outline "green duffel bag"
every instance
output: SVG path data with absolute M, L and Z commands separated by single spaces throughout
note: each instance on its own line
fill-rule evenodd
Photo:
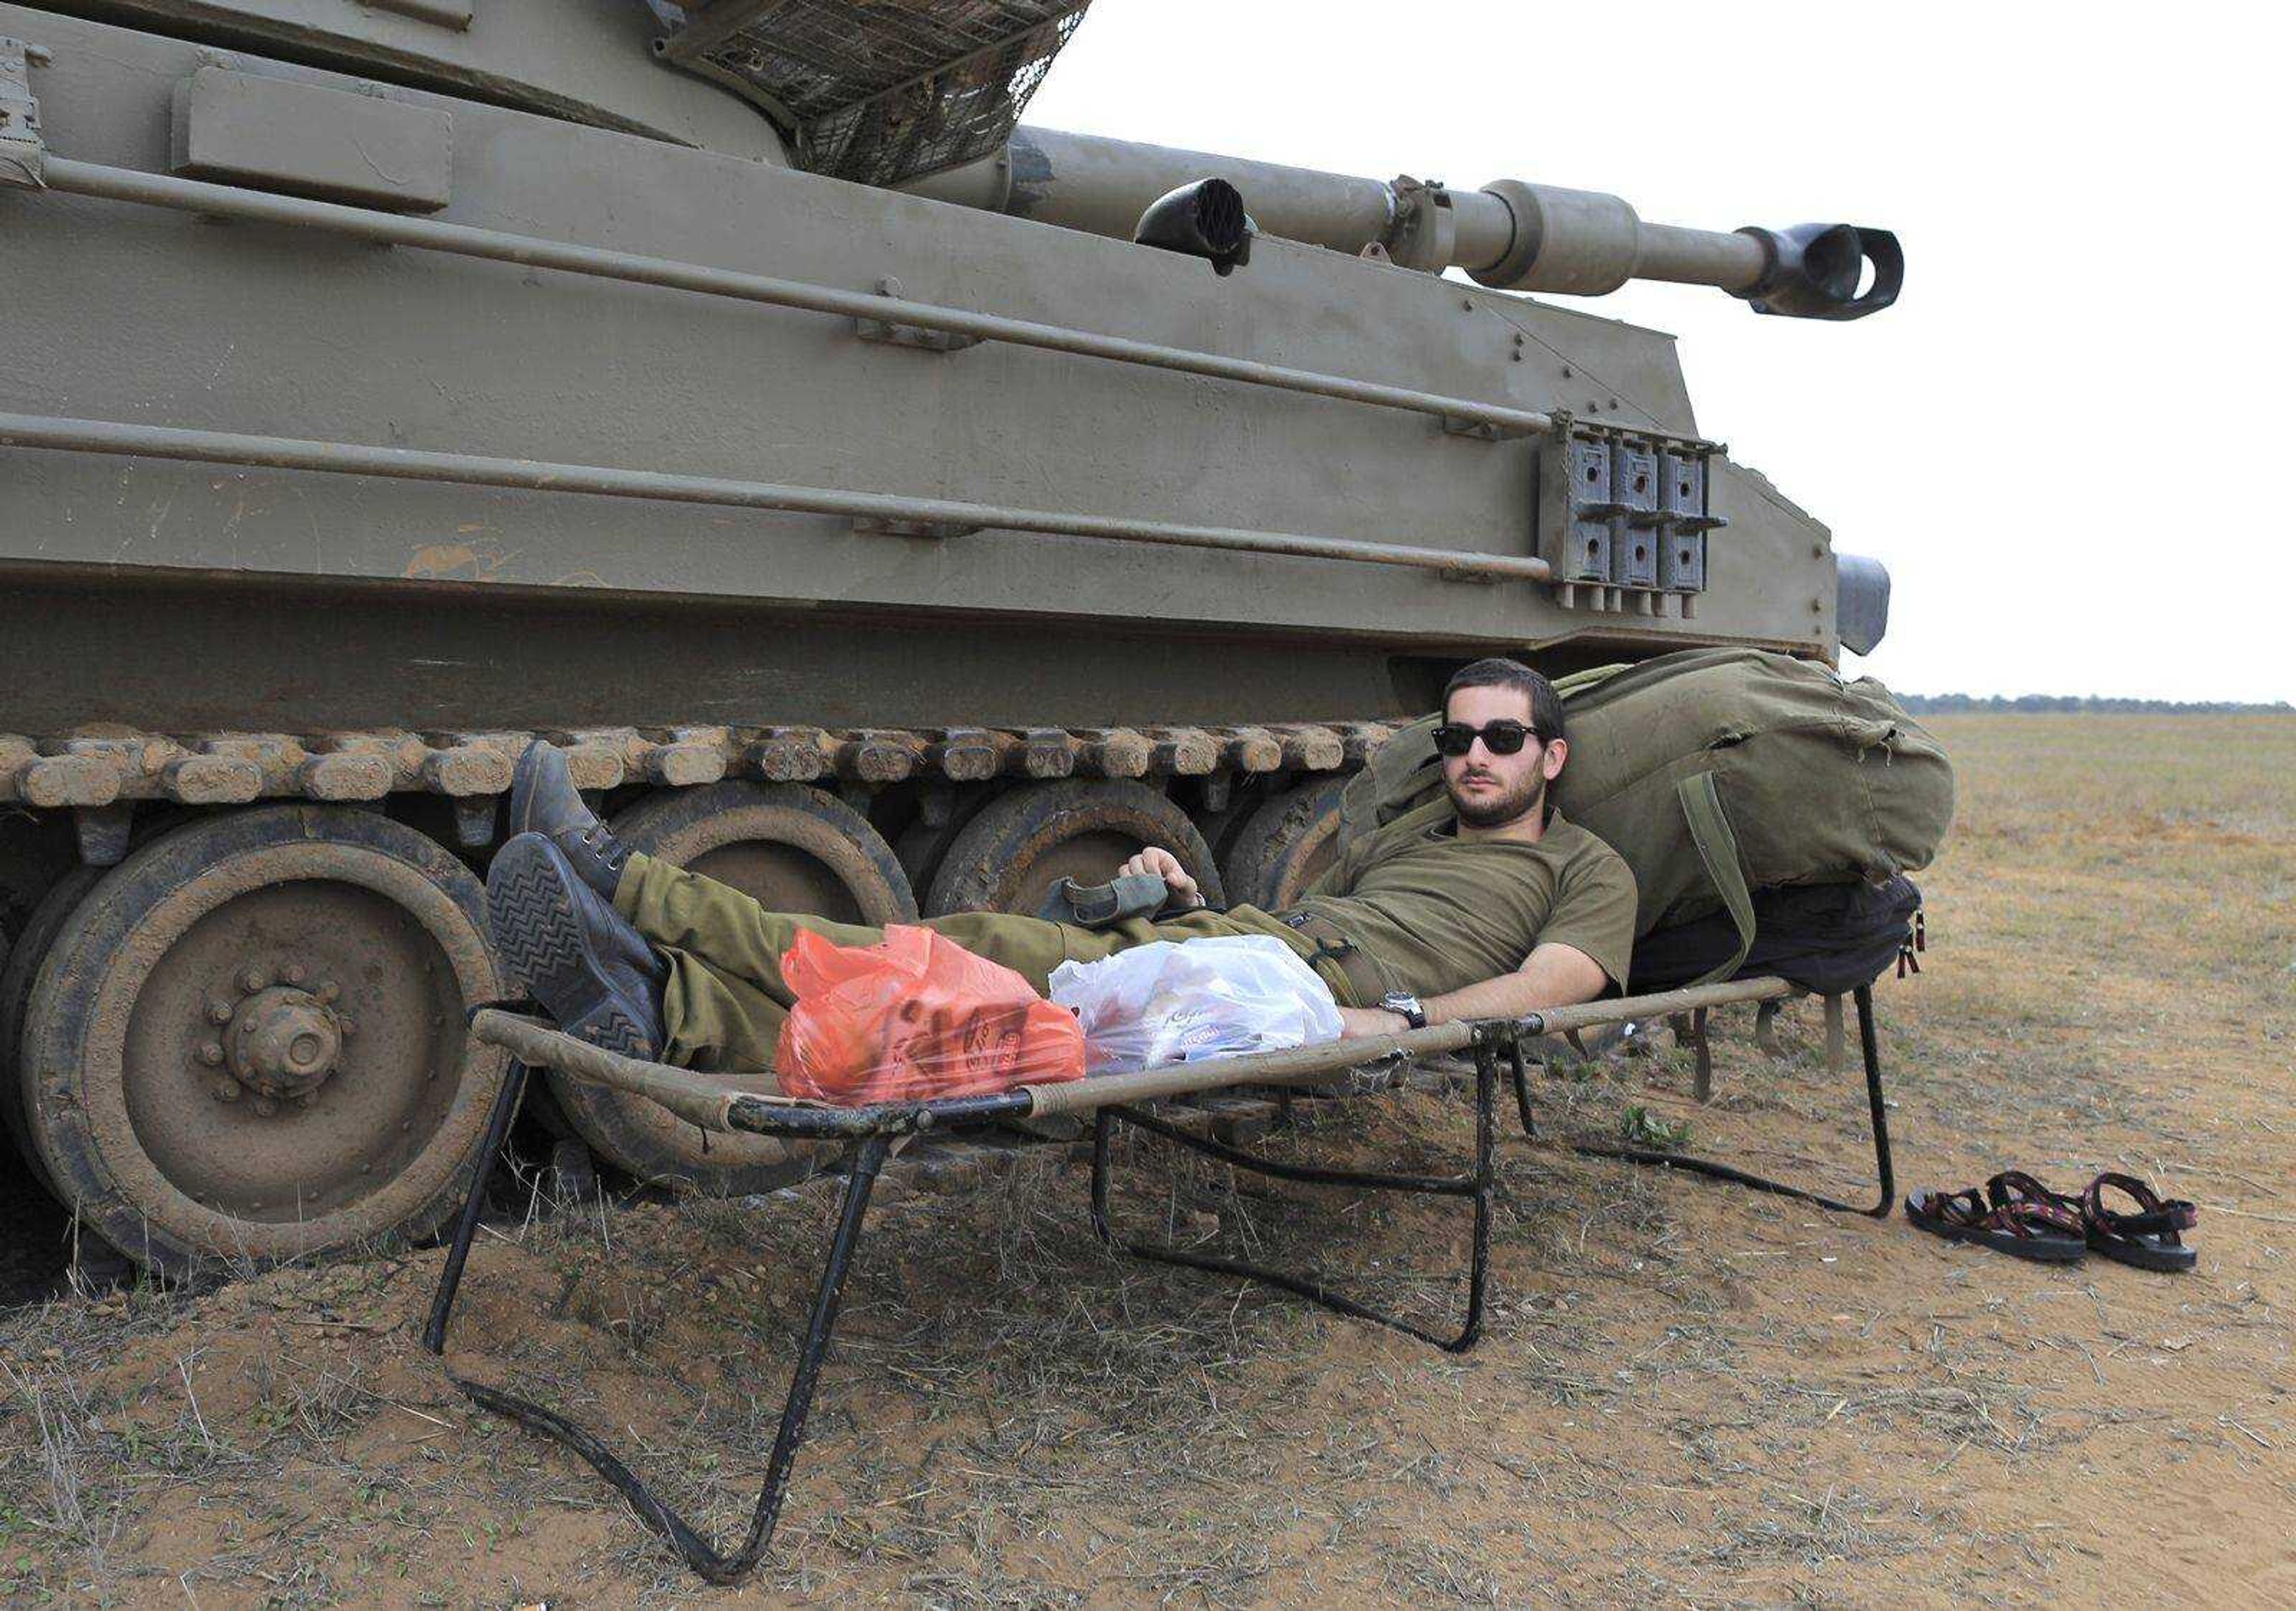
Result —
M 1603 667 L 1557 680 L 1566 713 L 1570 754 L 1557 787 L 1557 808 L 1620 853 L 1638 880 L 1637 936 L 1726 907 L 1738 928 L 1739 953 L 1714 977 L 1733 973 L 1753 941 L 1752 889 L 1877 879 L 1928 866 L 1952 821 L 1955 780 L 1941 746 L 1873 678 L 1846 683 L 1824 665 L 1757 650 L 1714 649 L 1681 651 L 1631 666 Z M 1339 851 L 1396 823 L 1412 832 L 1446 810 L 1430 716 L 1397 732 L 1343 793 Z

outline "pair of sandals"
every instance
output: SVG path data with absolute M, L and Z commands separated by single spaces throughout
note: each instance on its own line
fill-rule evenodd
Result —
M 2196 1250 L 2184 1243 L 2179 1233 L 2197 1225 L 2197 1209 L 2190 1201 L 2163 1198 L 2140 1178 L 2116 1173 L 2099 1173 L 2079 1196 L 2059 1193 L 2024 1172 L 2008 1171 L 1991 1177 L 1981 1193 L 1972 1188 L 1948 1194 L 1923 1190 L 1910 1194 L 1904 1202 L 1906 1216 L 1917 1228 L 1949 1240 L 1972 1243 L 2038 1263 L 2072 1263 L 2091 1252 L 2142 1269 L 2162 1272 L 2187 1272 L 2196 1263 Z M 2114 1191 L 2136 1205 L 2133 1213 L 2107 1206 L 2104 1193 Z

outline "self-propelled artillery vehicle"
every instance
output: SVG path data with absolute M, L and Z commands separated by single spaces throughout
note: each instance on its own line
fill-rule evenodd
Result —
M 1714 232 L 1649 224 L 1619 197 L 1525 183 L 1377 182 L 1020 126 L 1021 107 L 1085 8 L 1038 0 L 54 0 L 0 5 L 0 259 L 9 293 L 0 418 L 0 1106 L 30 1168 L 103 1239 L 167 1269 L 213 1254 L 269 1260 L 434 1227 L 468 1175 L 501 1062 L 465 1044 L 465 1010 L 500 994 L 480 887 L 515 753 L 537 735 L 565 744 L 627 839 L 789 906 L 879 921 L 975 905 L 1036 910 L 1054 880 L 1160 843 L 1227 899 L 1281 904 L 1320 865 L 1343 775 L 1464 658 L 1511 650 L 1555 670 L 1700 644 L 1760 644 L 1827 661 L 1880 635 L 1887 580 L 1700 430 L 1669 338 L 1521 293 L 1596 297 L 1639 277 L 1711 285 L 1771 315 L 1849 319 L 1888 305 L 1902 267 L 1892 237 L 1845 225 Z M 746 1190 L 793 1167 L 768 1141 L 710 1143 L 591 1088 L 556 1088 L 552 1119 L 635 1174 Z

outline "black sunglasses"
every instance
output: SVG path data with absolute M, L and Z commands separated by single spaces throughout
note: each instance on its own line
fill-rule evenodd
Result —
M 1490 722 L 1479 728 L 1458 723 L 1445 723 L 1432 730 L 1432 740 L 1439 755 L 1447 758 L 1458 758 L 1467 755 L 1479 737 L 1494 756 L 1511 756 L 1521 750 L 1527 741 L 1537 738 L 1536 729 L 1519 722 L 1503 719 Z

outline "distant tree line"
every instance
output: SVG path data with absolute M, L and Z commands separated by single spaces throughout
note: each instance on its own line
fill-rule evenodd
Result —
M 2025 695 L 1978 697 L 1957 692 L 1937 695 L 1901 694 L 1896 696 L 1910 714 L 1998 713 L 2085 713 L 2177 715 L 2193 714 L 2258 714 L 2296 715 L 2296 707 L 2285 700 L 2267 704 L 2231 701 L 2179 701 L 2092 696 Z

